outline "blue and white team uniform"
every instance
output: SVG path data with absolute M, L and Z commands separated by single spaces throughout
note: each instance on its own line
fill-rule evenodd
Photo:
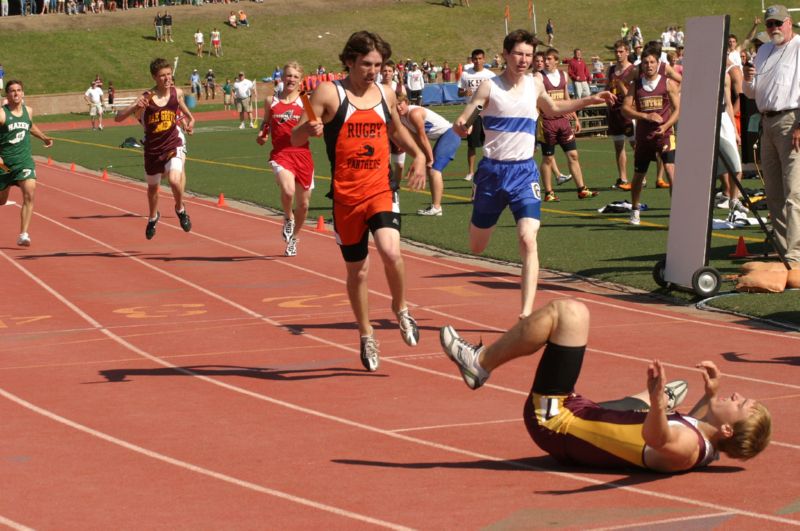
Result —
M 540 94 L 531 75 L 527 75 L 522 78 L 523 88 L 522 93 L 511 94 L 500 76 L 488 80 L 490 91 L 486 106 L 481 114 L 486 137 L 483 149 L 483 155 L 473 180 L 476 189 L 473 203 L 472 224 L 479 228 L 489 228 L 495 225 L 505 207 L 509 205 L 516 222 L 525 217 L 541 220 L 541 198 L 538 168 L 533 158 L 537 120 L 539 116 L 536 102 Z
M 455 154 L 461 143 L 461 138 L 453 131 L 451 123 L 438 114 L 424 107 L 413 105 L 409 105 L 409 110 L 407 115 L 401 117 L 401 122 L 412 132 L 416 134 L 419 133 L 408 117 L 414 109 L 422 108 L 424 112 L 424 122 L 425 134 L 429 140 L 436 141 L 432 151 L 434 158 L 432 168 L 440 172 L 454 159 Z

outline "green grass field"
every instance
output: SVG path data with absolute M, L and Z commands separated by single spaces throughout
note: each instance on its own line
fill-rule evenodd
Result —
M 649 207 L 639 228 L 626 225 L 627 214 L 598 214 L 597 209 L 614 200 L 629 198 L 630 194 L 610 189 L 615 171 L 610 141 L 604 138 L 586 138 L 579 141 L 580 157 L 588 185 L 603 192 L 592 200 L 578 200 L 570 182 L 559 190 L 560 203 L 545 203 L 539 241 L 542 267 L 624 285 L 687 302 L 693 299 L 692 294 L 658 288 L 652 277 L 653 266 L 665 254 L 669 211 L 669 192 L 648 187 L 642 198 Z M 200 123 L 189 144 L 188 185 L 193 192 L 211 197 L 224 193 L 226 198 L 242 200 L 273 208 L 279 207 L 278 192 L 272 173 L 265 168 L 269 147 L 258 147 L 253 130 L 238 130 L 236 120 Z M 468 254 L 467 230 L 471 211 L 469 200 L 472 185 L 462 179 L 466 171 L 466 148 L 464 143 L 453 163 L 445 171 L 444 217 L 436 218 L 417 216 L 414 212 L 430 203 L 427 192 L 402 191 L 403 236 L 411 240 Z M 52 133 L 57 144 L 47 152 L 37 146 L 36 153 L 100 171 L 104 169 L 139 180 L 142 176 L 142 160 L 140 151 L 118 147 L 125 137 L 142 135 L 139 127 L 108 128 L 101 133 L 84 130 Z M 800 293 L 787 292 L 779 295 L 762 296 L 739 294 L 721 297 L 712 301 L 710 305 L 764 318 L 800 324 Z M 764 251 L 763 237 L 757 227 L 714 233 L 711 244 L 711 265 L 725 275 L 735 275 L 740 264 L 727 256 L 734 251 L 739 236 L 745 236 L 750 252 Z M 512 217 L 505 213 L 484 256 L 506 262 L 519 263 L 515 229 Z M 322 215 L 330 218 L 330 201 L 324 196 L 330 185 L 329 166 L 321 141 L 314 140 L 312 146 L 318 176 L 309 219 Z M 437 107 L 440 113 L 451 119 L 457 115 L 460 107 Z M 734 283 L 724 280 L 721 292 L 731 291 Z M 566 171 L 566 162 L 559 152 L 559 166 Z M 746 186 L 755 188 L 758 181 L 746 181 Z M 718 210 L 717 217 L 724 217 L 727 212 Z
M 233 5 L 207 4 L 202 7 L 176 6 L 170 8 L 174 17 L 174 44 L 159 43 L 153 37 L 153 9 L 142 9 L 98 15 L 23 17 L 0 18 L 0 30 L 14 37 L 4 39 L 2 59 L 7 78 L 24 79 L 28 94 L 84 91 L 97 73 L 120 89 L 146 87 L 152 83 L 146 68 L 153 57 L 179 57 L 178 80 L 186 81 L 192 69 L 214 68 L 218 75 L 231 77 L 242 68 L 253 78 L 268 76 L 275 66 L 296 58 L 309 69 L 323 63 L 330 69 L 339 68 L 338 55 L 349 33 L 364 29 L 376 31 L 392 44 L 395 60 L 429 58 L 439 65 L 447 59 L 453 68 L 464 61 L 473 48 L 485 48 L 489 60 L 500 50 L 504 34 L 503 7 L 509 5 L 512 29 L 519 27 L 532 29 L 533 22 L 527 18 L 527 0 L 471 0 L 471 8 L 444 8 L 439 0 L 274 0 L 259 4 L 249 2 L 235 5 L 248 11 L 252 28 L 235 30 L 222 24 Z M 583 48 L 585 58 L 597 53 L 607 61 L 614 59 L 608 47 L 618 38 L 622 22 L 641 25 L 645 40 L 657 39 L 667 25 L 685 25 L 686 17 L 731 14 L 731 30 L 743 38 L 761 7 L 759 0 L 672 0 L 666 4 L 634 0 L 537 0 L 535 4 L 538 32 L 543 34 L 547 18 L 553 18 L 556 28 L 554 44 L 567 56 L 575 46 Z M 195 57 L 192 34 L 199 28 L 207 35 L 215 26 L 222 32 L 224 58 Z

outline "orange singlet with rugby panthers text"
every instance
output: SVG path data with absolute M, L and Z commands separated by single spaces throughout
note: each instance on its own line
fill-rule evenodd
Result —
M 390 155 L 388 128 L 391 118 L 381 86 L 377 85 L 381 93 L 381 102 L 369 109 L 358 109 L 348 101 L 346 92 L 338 80 L 336 86 L 339 96 L 340 106 L 333 120 L 324 126 L 324 135 L 328 157 L 331 163 L 333 199 L 335 203 L 347 205 L 356 205 L 371 197 L 391 190 Z

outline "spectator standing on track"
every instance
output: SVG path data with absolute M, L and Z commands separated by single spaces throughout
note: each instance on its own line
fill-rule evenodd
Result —
M 112 81 L 109 81 L 108 90 L 108 97 L 107 99 L 109 107 L 113 107 L 113 106 L 115 99 L 115 89 Z
M 98 129 L 102 131 L 103 129 L 102 119 L 104 110 L 103 107 L 103 89 L 93 81 L 89 89 L 88 88 L 83 97 L 89 106 L 89 113 L 91 120 L 93 131 Z
M 525 30 L 516 30 L 507 35 L 503 43 L 503 57 L 506 68 L 501 75 L 482 83 L 454 124 L 454 131 L 462 137 L 470 133 L 466 121 L 480 104 L 483 108 L 482 113 L 486 136 L 484 154 L 473 180 L 475 189 L 469 234 L 471 252 L 482 253 L 487 246 L 499 218 L 505 208 L 509 207 L 515 219 L 522 262 L 521 284 L 522 288 L 520 318 L 532 314 L 537 285 L 539 268 L 537 239 L 541 213 L 541 196 L 539 182 L 539 171 L 532 155 L 539 108 L 551 115 L 571 113 L 592 104 L 604 102 L 614 96 L 607 92 L 578 100 L 553 101 L 546 91 L 541 78 L 528 75 L 538 40 Z
M 643 54 L 640 67 L 642 74 L 629 83 L 622 110 L 623 114 L 636 122 L 634 161 L 634 178 L 631 184 L 632 204 L 630 224 L 640 225 L 640 198 L 644 180 L 651 162 L 661 157 L 665 172 L 671 187 L 674 178 L 675 138 L 673 127 L 678 120 L 680 107 L 680 95 L 678 85 L 661 72 L 658 50 L 649 47 Z
M 564 114 L 553 114 L 540 108 L 541 115 L 540 119 L 542 155 L 542 166 L 541 171 L 542 183 L 545 189 L 544 201 L 549 202 L 560 201 L 552 188 L 552 167 L 556 146 L 559 145 L 565 153 L 570 174 L 576 185 L 578 199 L 585 199 L 597 196 L 599 192 L 590 190 L 584 183 L 577 148 L 576 133 L 581 131 L 580 121 L 575 112 Z M 559 59 L 558 51 L 554 48 L 550 48 L 545 53 L 545 68 L 542 73 L 541 79 L 544 89 L 552 102 L 570 101 L 567 79 L 563 71 L 558 69 Z M 562 185 L 565 181 L 559 177 L 556 182 Z M 570 119 L 575 120 L 575 129 L 571 126 Z
M 406 87 L 409 101 L 416 105 L 420 105 L 422 101 L 422 92 L 425 86 L 424 73 L 419 69 L 418 64 L 414 62 L 407 74 Z
M 800 85 L 797 76 L 800 71 L 800 37 L 793 32 L 792 17 L 784 5 L 773 5 L 766 10 L 764 20 L 771 42 L 761 45 L 752 65 L 744 67 L 744 92 L 747 97 L 753 99 L 762 115 L 761 161 L 768 206 L 770 213 L 776 242 L 793 268 L 800 267 L 800 185 Z
M 162 178 L 167 178 L 174 198 L 175 211 L 182 229 L 186 232 L 191 232 L 192 224 L 183 202 L 186 179 L 184 168 L 186 147 L 178 125 L 178 113 L 183 114 L 186 133 L 192 134 L 195 120 L 185 103 L 183 91 L 174 86 L 172 66 L 164 58 L 157 58 L 150 63 L 150 73 L 156 83 L 155 87 L 139 96 L 136 101 L 116 115 L 115 121 L 121 122 L 133 114 L 144 127 L 145 134 L 144 151 L 144 165 L 146 177 L 149 214 L 145 234 L 148 241 L 156 235 L 156 226 L 160 218 L 158 207 L 159 195 L 159 186 Z
M 452 71 L 447 61 L 444 61 L 441 72 L 442 74 L 442 81 L 443 83 L 447 83 L 451 82 Z
M 719 395 L 720 372 L 712 361 L 702 361 L 695 366 L 701 370 L 704 383 L 704 395 L 686 416 L 672 411 L 664 367 L 658 359 L 649 364 L 647 373 L 646 412 L 611 410 L 589 400 L 575 392 L 589 338 L 589 310 L 584 304 L 573 299 L 560 299 L 553 301 L 513 327 L 492 345 L 473 345 L 461 338 L 451 325 L 443 327 L 439 335 L 443 350 L 458 367 L 464 381 L 471 389 L 478 389 L 497 368 L 516 358 L 531 355 L 544 347 L 523 414 L 528 433 L 538 446 L 564 465 L 610 468 L 638 468 L 668 473 L 682 472 L 706 466 L 717 460 L 719 451 L 734 459 L 746 460 L 755 457 L 768 445 L 771 434 L 771 415 L 763 404 L 735 393 Z
M 573 52 L 573 57 L 565 60 L 564 63 L 568 65 L 568 75 L 574 86 L 574 97 L 578 99 L 591 95 L 591 93 L 588 82 L 591 77 L 587 66 L 582 57 L 582 53 L 581 49 L 577 48 Z
M 190 84 L 192 93 L 193 93 L 199 102 L 201 95 L 201 79 L 197 69 L 194 69 L 190 77 Z
M 211 99 L 215 99 L 216 95 L 216 86 L 215 75 L 213 69 L 209 69 L 205 76 L 204 88 L 205 90 L 205 99 L 208 100 L 209 98 L 209 92 L 211 95 Z
M 265 101 L 263 125 L 256 139 L 259 145 L 265 145 L 268 136 L 271 136 L 273 148 L 270 155 L 269 162 L 281 192 L 281 202 L 284 214 L 282 235 L 286 245 L 285 256 L 293 256 L 297 255 L 298 236 L 304 225 L 308 211 L 311 193 L 314 187 L 314 163 L 308 143 L 301 146 L 292 146 L 291 141 L 292 131 L 299 121 L 304 111 L 300 96 L 301 83 L 303 76 L 303 68 L 296 62 L 289 62 L 284 66 L 282 78 L 284 85 L 284 92 Z
M 33 214 L 36 179 L 35 163 L 32 156 L 30 137 L 34 136 L 42 141 L 47 149 L 53 145 L 53 140 L 42 132 L 33 122 L 33 110 L 24 103 L 24 89 L 21 81 L 11 79 L 5 87 L 7 103 L 0 109 L 0 205 L 5 205 L 8 201 L 10 186 L 18 186 L 22 194 L 22 206 L 20 212 L 20 232 L 17 242 L 17 246 L 28 247 L 32 244 L 28 233 L 30 222 Z
M 400 219 L 397 192 L 393 189 L 389 173 L 390 152 L 389 138 L 414 157 L 413 167 L 408 175 L 408 185 L 415 190 L 421 189 L 425 182 L 425 157 L 401 123 L 397 112 L 395 95 L 376 82 L 382 63 L 391 57 L 391 46 L 375 33 L 360 31 L 351 35 L 339 57 L 349 74 L 344 80 L 319 84 L 311 97 L 311 105 L 317 119 L 311 122 L 305 114 L 293 132 L 292 142 L 295 146 L 305 144 L 310 136 L 324 136 L 331 164 L 334 227 L 347 270 L 347 294 L 359 328 L 361 363 L 369 371 L 377 371 L 380 360 L 379 346 L 369 319 L 368 288 L 368 240 L 370 230 L 383 264 L 392 299 L 392 311 L 397 317 L 402 338 L 408 346 L 418 344 L 419 334 L 416 322 L 409 313 L 405 297 L 405 269 L 400 246 Z
M 408 99 L 405 95 L 400 95 L 397 101 L 398 113 L 403 124 L 409 131 L 426 158 L 427 173 L 431 192 L 431 205 L 427 208 L 418 210 L 416 214 L 424 216 L 442 216 L 442 208 L 441 203 L 444 186 L 442 174 L 443 170 L 453 159 L 462 139 L 453 131 L 451 123 L 437 113 L 425 107 L 410 105 Z M 430 140 L 435 140 L 435 146 L 431 146 Z
M 481 84 L 488 79 L 495 77 L 495 75 L 492 71 L 485 67 L 485 52 L 481 49 L 474 49 L 469 56 L 472 63 L 472 68 L 464 70 L 459 81 L 458 95 L 465 98 L 468 103 Z M 465 177 L 465 180 L 472 181 L 475 169 L 476 150 L 483 147 L 485 136 L 483 128 L 482 118 L 479 116 L 472 125 L 471 131 L 467 139 L 467 151 L 468 173 Z
M 173 42 L 173 19 L 171 14 L 165 10 L 163 18 L 163 36 L 165 41 L 172 43 Z M 127 9 L 127 0 L 124 0 L 126 6 L 125 9 Z
M 240 124 L 239 129 L 245 129 L 246 119 L 252 128 L 256 127 L 252 113 L 252 97 L 257 97 L 255 93 L 255 84 L 250 80 L 246 78 L 244 72 L 239 72 L 237 80 L 233 83 L 234 100 L 236 109 L 239 113 L 240 119 Z
M 635 150 L 635 129 L 634 122 L 622 114 L 622 103 L 627 91 L 628 80 L 634 67 L 629 61 L 629 45 L 621 39 L 614 44 L 615 50 L 616 62 L 608 69 L 606 90 L 610 91 L 617 99 L 613 104 L 609 104 L 607 113 L 608 135 L 614 144 L 618 175 L 614 187 L 628 183 L 627 174 L 627 154 L 625 148 L 626 140 Z

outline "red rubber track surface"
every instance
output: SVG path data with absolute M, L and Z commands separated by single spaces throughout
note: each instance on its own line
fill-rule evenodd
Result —
M 407 295 L 422 331 L 419 347 L 406 347 L 397 330 L 380 261 L 373 249 L 369 281 L 371 313 L 383 356 L 379 373 L 366 373 L 358 360 L 358 336 L 344 290 L 344 267 L 331 232 L 301 232 L 298 257 L 284 258 L 279 219 L 266 213 L 217 207 L 212 200 L 190 199 L 187 204 L 195 227 L 189 235 L 179 228 L 168 191 L 161 196 L 161 219 L 155 239 L 144 240 L 146 200 L 143 185 L 40 164 L 31 248 L 14 246 L 19 206 L 1 206 L 0 272 L 5 279 L 0 317 L 0 524 L 41 529 L 356 528 L 389 527 L 428 528 L 672 528 L 779 529 L 799 526 L 800 386 L 800 335 L 678 310 L 623 295 L 611 295 L 571 279 L 542 281 L 536 305 L 568 295 L 587 303 L 592 315 L 590 343 L 578 391 L 597 400 L 613 399 L 644 386 L 647 361 L 658 357 L 666 363 L 669 378 L 690 380 L 689 405 L 702 395 L 702 382 L 693 365 L 701 359 L 715 360 L 725 375 L 722 387 L 765 401 L 774 416 L 773 445 L 748 464 L 725 459 L 702 471 L 672 477 L 633 471 L 602 471 L 560 467 L 529 440 L 520 416 L 538 356 L 520 359 L 497 371 L 482 390 L 470 392 L 439 348 L 438 328 L 451 323 L 469 339 L 491 341 L 515 321 L 519 303 L 518 277 L 494 266 L 406 249 Z

